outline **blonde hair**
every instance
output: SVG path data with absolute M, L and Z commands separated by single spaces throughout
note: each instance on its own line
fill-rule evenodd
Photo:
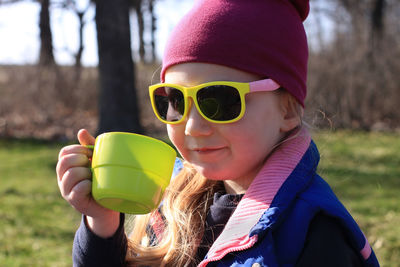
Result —
M 184 161 L 184 168 L 173 180 L 170 184 L 165 193 L 161 210 L 162 215 L 165 217 L 165 227 L 160 240 L 152 244 L 147 232 L 147 228 L 150 224 L 152 214 L 136 216 L 132 233 L 128 241 L 128 250 L 126 260 L 127 266 L 194 266 L 198 263 L 196 257 L 198 247 L 203 237 L 207 212 L 212 203 L 214 194 L 219 191 L 224 190 L 223 181 L 210 180 L 199 174 L 190 163 Z M 277 94 L 289 94 L 289 108 L 299 116 L 299 126 L 290 132 L 298 131 L 302 126 L 303 109 L 296 99 L 284 89 L 278 89 Z M 287 135 L 285 139 L 275 146 L 278 146 L 293 136 Z
M 127 266 L 189 266 L 196 263 L 197 248 L 201 241 L 204 232 L 205 218 L 208 209 L 212 202 L 214 193 L 223 189 L 223 185 L 221 181 L 210 180 L 197 173 L 189 163 L 185 162 L 183 170 L 177 175 L 166 190 L 161 208 L 162 215 L 165 217 L 165 228 L 163 232 L 161 240 L 157 240 L 157 244 L 153 246 L 149 245 L 146 229 L 150 222 L 152 214 L 136 217 L 132 237 L 128 240 Z

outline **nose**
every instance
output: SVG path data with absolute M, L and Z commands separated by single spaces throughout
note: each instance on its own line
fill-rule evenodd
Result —
M 211 122 L 210 122 L 203 118 L 199 112 L 191 99 L 190 100 L 189 109 L 188 114 L 186 120 L 185 130 L 185 134 L 191 136 L 204 136 L 211 135 L 212 131 L 212 127 Z

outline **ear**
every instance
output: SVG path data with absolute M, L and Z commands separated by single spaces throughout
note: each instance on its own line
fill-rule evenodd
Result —
M 280 95 L 281 101 L 280 105 L 281 103 L 282 121 L 280 131 L 284 133 L 286 133 L 292 130 L 301 124 L 301 120 L 303 111 L 302 109 L 297 102 L 297 100 L 287 92 L 284 92 Z

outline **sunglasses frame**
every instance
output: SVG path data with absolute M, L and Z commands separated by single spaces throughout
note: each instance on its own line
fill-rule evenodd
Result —
M 189 111 L 189 97 L 191 98 L 197 109 L 200 115 L 206 120 L 213 123 L 223 124 L 236 122 L 242 118 L 245 112 L 245 95 L 249 93 L 258 92 L 264 92 L 273 91 L 279 89 L 281 86 L 272 79 L 265 79 L 246 83 L 244 82 L 221 81 L 217 81 L 209 82 L 201 84 L 191 87 L 187 87 L 175 84 L 167 83 L 161 83 L 149 86 L 149 93 L 153 111 L 158 119 L 162 122 L 168 124 L 178 124 L 184 121 Z M 198 103 L 196 95 L 198 91 L 206 87 L 213 86 L 216 85 L 221 86 L 229 86 L 235 88 L 239 92 L 241 103 L 241 111 L 239 115 L 235 118 L 231 120 L 219 121 L 208 118 L 201 110 Z M 162 119 L 157 110 L 154 98 L 154 91 L 162 87 L 171 87 L 180 91 L 183 93 L 184 100 L 184 111 L 180 120 L 176 121 L 169 121 Z

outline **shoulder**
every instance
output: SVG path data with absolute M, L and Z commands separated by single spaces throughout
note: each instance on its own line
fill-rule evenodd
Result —
M 318 175 L 314 175 L 307 188 L 293 198 L 292 202 L 286 205 L 287 209 L 281 212 L 281 216 L 275 231 L 277 236 L 276 243 L 278 246 L 278 258 L 285 262 L 295 262 L 299 261 L 300 266 L 360 266 L 356 265 L 336 264 L 338 262 L 332 260 L 332 265 L 328 260 L 330 256 L 336 260 L 341 258 L 346 262 L 352 262 L 355 257 L 360 263 L 360 254 L 356 248 L 361 242 L 361 233 L 358 227 L 350 215 L 331 190 L 329 186 Z
M 313 266 L 362 266 L 362 261 L 359 255 L 351 245 L 345 233 L 337 219 L 333 218 L 322 213 L 318 213 L 312 220 L 307 234 L 303 250 L 296 265 L 297 267 L 308 266 L 308 267 Z

